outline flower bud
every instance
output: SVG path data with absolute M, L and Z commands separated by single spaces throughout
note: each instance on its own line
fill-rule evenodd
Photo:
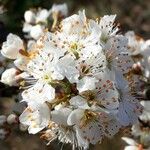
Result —
M 7 123 L 10 124 L 17 123 L 18 122 L 17 117 L 15 114 L 10 114 L 7 118 Z
M 4 56 L 10 59 L 15 59 L 17 58 L 19 54 L 19 50 L 22 49 L 24 49 L 23 42 L 18 36 L 10 33 L 7 37 L 7 41 L 3 43 L 1 52 L 3 56 Z
M 0 126 L 4 125 L 4 124 L 6 121 L 6 116 L 4 115 L 0 115 Z
M 39 39 L 43 32 L 42 26 L 38 24 L 38 25 L 33 26 L 31 29 L 30 36 L 35 39 L 37 39 L 35 40 Z
M 19 125 L 19 129 L 24 132 L 24 130 L 25 132 L 28 128 L 29 127 L 21 123 Z
M 33 24 L 31 23 L 35 23 L 35 15 L 33 11 L 28 10 L 28 11 L 25 12 L 24 16 L 25 22 L 29 23 Z
M 67 16 L 68 12 L 68 8 L 66 4 L 64 3 L 65 4 L 60 4 L 58 5 L 54 4 L 51 9 L 51 13 L 54 14 L 52 13 L 56 13 L 60 16 L 58 17 L 62 17 Z
M 9 133 L 10 132 L 5 129 L 1 128 L 0 131 L 0 139 L 3 140 L 4 140 Z
M 48 10 L 44 9 L 40 10 L 37 14 L 36 21 L 36 23 L 41 22 L 47 22 L 47 17 L 48 19 L 49 14 Z
M 20 72 L 18 72 L 20 71 L 15 68 L 11 68 L 6 70 L 5 70 L 2 75 L 1 78 L 1 82 L 5 84 L 8 84 L 10 86 L 17 86 L 18 85 L 17 81 L 19 80 L 17 76 Z

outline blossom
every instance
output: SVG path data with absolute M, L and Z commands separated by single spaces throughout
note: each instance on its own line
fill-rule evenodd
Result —
M 45 103 L 41 104 L 36 103 L 34 102 L 30 102 L 28 105 L 28 106 L 20 116 L 19 119 L 21 123 L 28 126 L 28 129 L 29 133 L 34 134 L 35 134 L 43 129 L 48 126 L 49 121 L 50 117 L 50 112 L 48 107 Z
M 128 41 L 126 37 L 118 33 L 118 27 L 114 24 L 116 15 L 104 16 L 98 21 L 87 18 L 84 11 L 80 11 L 79 14 L 75 14 L 62 20 L 59 28 L 56 28 L 59 15 L 65 15 L 65 5 L 58 6 L 54 5 L 51 11 L 54 21 L 51 31 L 43 31 L 46 26 L 47 10 L 42 10 L 39 12 L 28 12 L 26 15 L 28 20 L 25 24 L 24 30 L 36 40 L 35 42 L 31 41 L 28 45 L 26 49 L 19 50 L 19 55 L 14 62 L 16 66 L 22 72 L 19 76 L 21 79 L 20 85 L 23 90 L 22 94 L 22 101 L 26 102 L 27 107 L 19 117 L 20 123 L 28 127 L 29 133 L 34 134 L 44 130 L 43 134 L 41 137 L 48 140 L 48 144 L 53 140 L 57 139 L 63 143 L 71 143 L 73 149 L 77 148 L 88 149 L 90 144 L 95 144 L 102 141 L 103 137 L 111 138 L 124 126 L 130 125 L 138 121 L 138 116 L 141 115 L 142 107 L 139 102 L 133 94 L 133 87 L 131 79 L 128 77 L 132 70 L 133 61 L 127 47 Z M 35 15 L 35 24 L 30 24 L 33 20 Z M 9 82 L 13 82 L 12 75 Z M 36 22 L 39 16 L 40 21 Z M 40 35 L 37 31 L 39 27 Z M 32 35 L 32 29 L 34 29 Z M 43 24 L 40 23 L 41 20 Z
M 27 10 L 24 15 L 25 21 L 24 25 L 23 26 L 23 32 L 28 33 L 28 37 L 29 36 L 36 40 L 40 38 L 40 37 L 43 33 L 43 30 L 47 27 L 45 27 L 47 23 L 47 20 L 49 16 L 49 11 L 46 9 L 39 9 L 35 11 L 31 10 Z
M 137 122 L 138 118 L 138 116 L 142 114 L 143 107 L 140 104 L 137 99 L 135 99 L 132 95 L 129 90 L 128 84 L 125 80 L 117 80 L 117 84 L 119 92 L 119 101 L 120 101 L 117 115 L 120 122 L 123 126 L 132 125 Z M 120 78 L 124 77 L 121 74 Z M 120 84 L 120 81 L 122 82 Z
M 19 76 L 20 73 L 19 70 L 18 70 L 15 68 L 11 68 L 6 70 L 2 73 L 1 81 L 2 83 L 7 84 L 11 86 L 17 86 L 18 84 L 19 79 L 21 79 Z
M 7 41 L 3 43 L 1 52 L 3 56 L 4 56 L 10 59 L 16 59 L 19 55 L 19 51 L 20 49 L 24 49 L 23 42 L 18 36 L 10 33 L 7 37 Z

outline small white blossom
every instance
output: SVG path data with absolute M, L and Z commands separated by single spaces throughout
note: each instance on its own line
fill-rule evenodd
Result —
M 41 25 L 36 25 L 32 27 L 30 31 L 30 36 L 35 39 L 36 39 L 36 40 L 40 38 L 40 37 L 43 33 L 43 29 Z
M 11 68 L 6 70 L 2 73 L 1 80 L 1 82 L 5 84 L 7 84 L 11 86 L 17 86 L 18 84 L 19 78 L 20 80 L 19 74 L 20 74 L 19 70 L 18 70 L 15 68 Z
M 28 106 L 20 116 L 19 119 L 22 124 L 29 126 L 28 129 L 29 133 L 31 134 L 35 134 L 43 129 L 48 126 L 48 125 L 50 118 L 50 112 L 48 107 L 45 103 L 43 104 L 39 104 L 34 102 L 30 102 L 30 104 Z
M 17 116 L 14 114 L 10 114 L 7 118 L 7 123 L 10 124 L 17 123 Z
M 27 10 L 24 14 L 25 22 L 30 23 L 31 23 L 31 24 L 35 22 L 36 17 L 34 12 L 30 10 Z
M 18 36 L 10 33 L 7 37 L 7 41 L 3 43 L 1 52 L 3 56 L 4 56 L 10 59 L 16 59 L 19 55 L 19 51 L 20 49 L 24 49 L 23 42 Z

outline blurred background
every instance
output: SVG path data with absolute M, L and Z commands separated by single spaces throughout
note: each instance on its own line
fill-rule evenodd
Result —
M 134 30 L 137 35 L 141 36 L 145 39 L 148 39 L 150 34 L 150 0 L 0 0 L 0 45 L 6 40 L 6 36 L 11 32 L 23 37 L 22 28 L 23 23 L 24 19 L 24 12 L 30 8 L 38 8 L 38 7 L 50 9 L 54 3 L 58 4 L 65 3 L 68 5 L 69 11 L 69 15 L 79 12 L 77 11 L 85 8 L 87 16 L 91 18 L 96 18 L 108 14 L 117 14 L 117 22 L 119 22 L 121 26 L 121 31 L 124 33 L 129 30 Z M 9 138 L 3 141 L 0 141 L 0 150 L 27 150 L 25 149 L 32 150 L 60 150 L 61 148 L 65 150 L 71 150 L 71 147 L 63 145 L 59 143 L 55 142 L 50 145 L 52 146 L 46 146 L 45 141 L 40 140 L 39 135 L 37 136 L 30 135 L 21 132 L 16 128 Z M 16 101 L 16 97 L 14 96 L 18 89 L 14 88 L 10 88 L 0 84 L 0 114 L 8 114 L 13 110 L 13 105 Z M 113 138 L 115 139 L 105 139 L 102 144 L 95 147 L 91 147 L 90 150 L 123 150 L 124 144 L 120 139 L 121 136 L 126 134 L 125 132 L 121 132 Z

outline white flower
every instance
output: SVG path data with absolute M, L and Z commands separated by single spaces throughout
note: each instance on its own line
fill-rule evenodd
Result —
M 80 34 L 72 34 L 68 36 L 65 32 L 58 34 L 59 40 L 59 44 L 56 43 L 58 47 L 62 49 L 64 51 L 69 54 L 75 59 L 79 59 L 81 57 L 82 60 L 84 60 L 93 56 L 93 57 L 97 55 L 100 51 L 101 53 L 102 48 L 99 44 L 98 46 L 99 36 L 99 34 L 98 36 L 94 30 L 91 34 L 90 32 L 88 36 L 78 33 Z
M 78 80 L 77 85 L 77 89 L 78 89 L 80 93 L 84 91 L 91 90 L 95 89 L 95 85 L 98 81 L 100 77 L 100 76 L 104 75 L 104 71 L 106 67 L 106 59 L 105 55 L 101 52 L 100 52 L 95 56 L 87 57 L 87 59 L 85 59 L 81 57 L 77 61 L 76 66 L 79 71 L 80 75 L 80 80 Z
M 80 109 L 74 109 L 76 110 L 72 111 L 68 118 L 68 121 L 67 121 L 69 125 L 74 125 L 78 142 L 78 145 L 81 147 L 86 148 L 84 149 L 88 148 L 89 144 L 95 144 L 98 142 L 100 142 L 104 135 L 108 137 L 112 137 L 115 133 L 117 133 L 120 127 L 120 125 L 114 118 L 103 112 L 97 113 L 93 111 L 86 109 L 87 110 L 82 109 L 78 108 Z
M 19 51 L 20 49 L 24 49 L 23 42 L 18 36 L 10 33 L 7 37 L 7 41 L 3 43 L 1 52 L 3 56 L 4 56 L 11 59 L 16 59 L 19 55 Z
M 73 111 L 72 111 L 68 118 L 68 121 L 67 121 L 69 125 L 75 125 L 77 139 L 80 147 L 87 148 L 89 147 L 89 143 L 96 144 L 99 140 L 100 142 L 102 138 L 104 133 L 103 134 L 104 130 L 103 132 L 103 127 L 99 121 L 97 121 L 97 122 L 93 120 L 90 122 L 84 125 L 84 122 L 83 123 L 83 125 L 81 120 L 83 119 L 83 122 L 84 121 L 83 116 L 84 118 L 85 113 L 84 115 L 85 110 L 81 109 L 77 109 Z M 85 118 L 86 120 L 86 115 Z
M 31 24 L 35 22 L 36 16 L 34 12 L 30 10 L 26 10 L 28 11 L 25 11 L 24 16 L 25 22 L 30 23 L 31 23 Z
M 36 79 L 40 79 L 44 81 L 45 82 L 49 82 L 49 83 L 53 80 L 61 80 L 65 77 L 61 74 L 57 68 L 57 65 L 59 61 L 61 56 L 63 56 L 64 52 L 57 48 L 53 46 L 48 42 L 46 42 L 44 47 L 39 53 L 39 55 L 38 55 L 30 61 L 27 67 L 28 68 L 28 72 Z
M 19 76 L 20 73 L 19 70 L 18 70 L 15 68 L 11 68 L 6 70 L 2 73 L 1 80 L 1 82 L 5 84 L 7 84 L 11 86 L 17 86 L 18 84 L 19 79 L 21 79 Z
M 131 70 L 133 63 L 133 61 L 130 55 L 129 56 L 129 52 L 127 48 L 127 38 L 123 37 L 125 36 L 120 35 L 116 35 L 115 37 L 110 38 L 104 46 L 104 50 L 106 57 L 107 61 L 107 65 L 109 69 L 113 69 L 115 72 L 118 71 L 122 73 L 123 74 L 127 73 Z
M 48 125 L 50 118 L 50 111 L 48 107 L 45 103 L 41 104 L 36 103 L 34 102 L 30 102 L 28 105 L 28 106 L 20 116 L 19 119 L 22 124 L 29 126 L 28 129 L 29 133 L 31 134 L 35 134 L 43 129 L 48 126 Z

